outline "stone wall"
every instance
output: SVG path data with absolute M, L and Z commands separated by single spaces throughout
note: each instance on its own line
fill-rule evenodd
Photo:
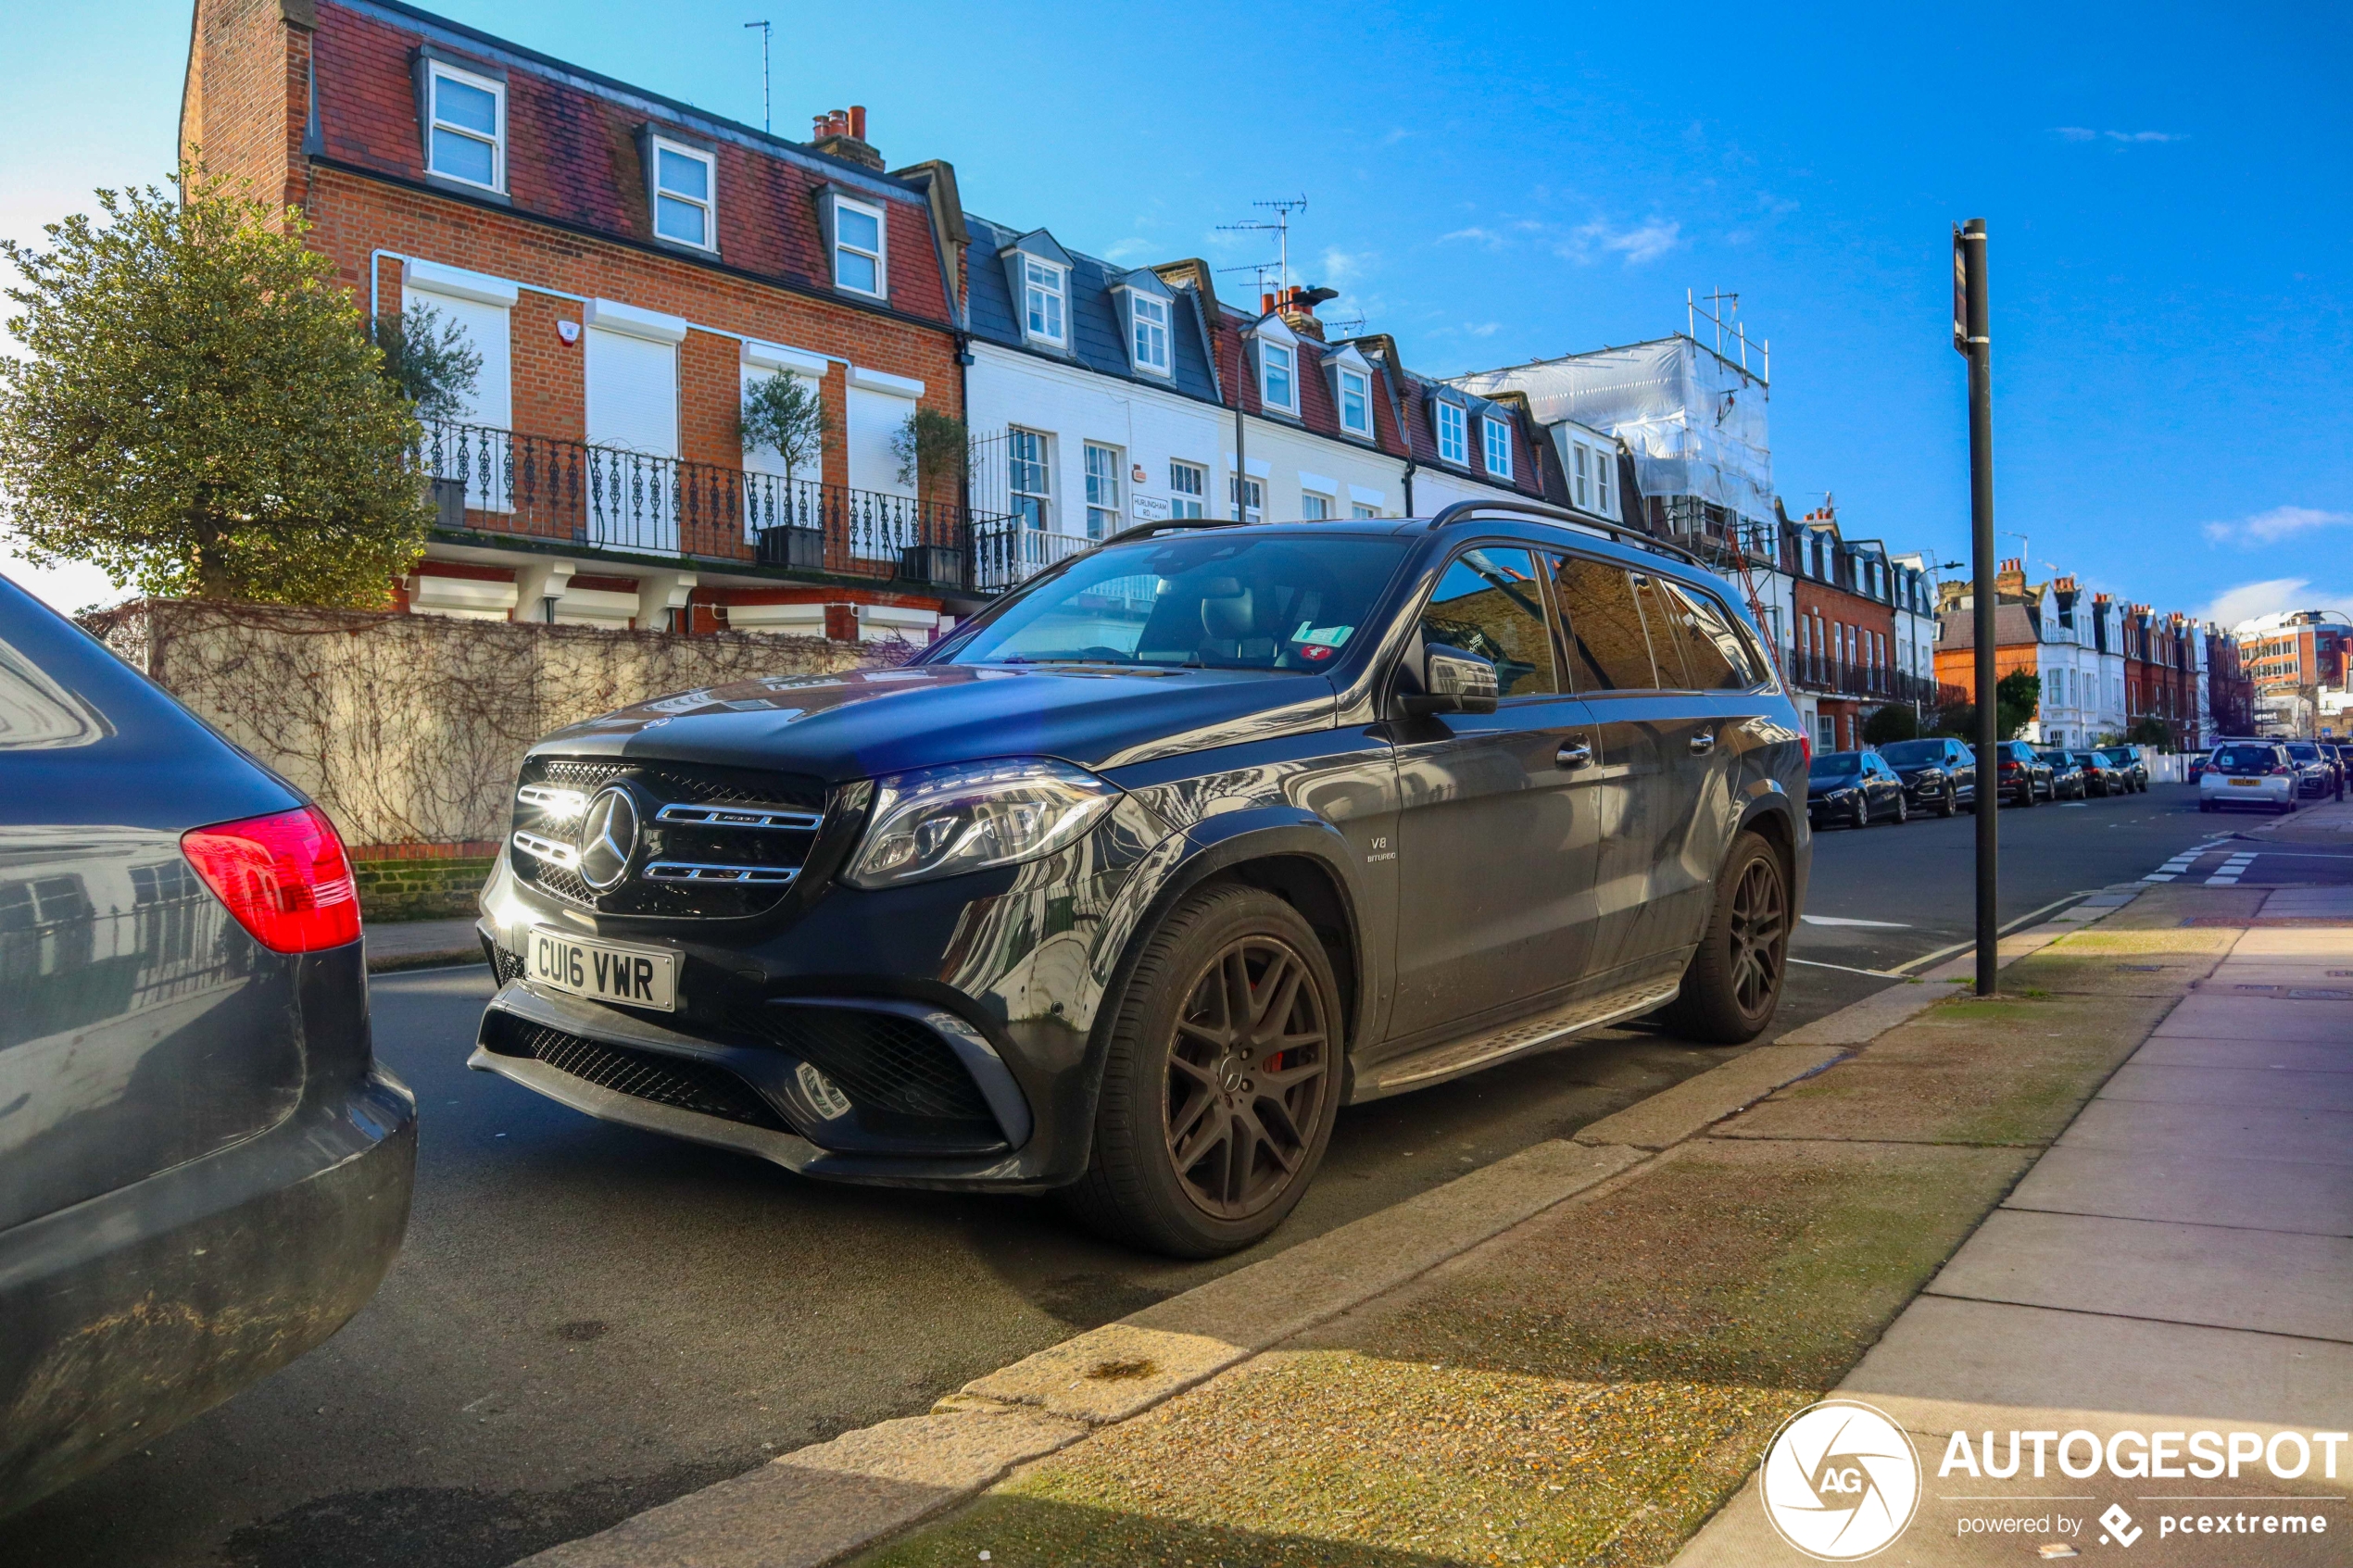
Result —
M 655 696 L 762 675 L 816 673 L 903 661 L 912 651 L 901 643 L 853 644 L 753 633 L 686 635 L 426 616 L 148 600 L 88 617 L 83 624 L 208 721 L 320 802 L 362 861 L 396 859 L 369 851 L 392 847 L 440 846 L 440 854 L 480 855 L 505 834 L 513 779 L 524 748 L 546 733 Z

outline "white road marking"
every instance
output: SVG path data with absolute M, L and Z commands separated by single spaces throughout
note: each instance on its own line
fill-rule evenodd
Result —
M 1818 967 L 1846 972 L 1895 980 L 1911 980 L 1911 976 L 1886 971 L 1860 968 L 1804 960 L 1792 957 L 1787 959 L 1786 962 L 1812 967 Z
M 1909 929 L 1912 927 L 1902 923 L 1842 917 L 1820 916 L 1808 914 L 1799 916 L 1802 922 L 1815 925 L 1893 929 Z

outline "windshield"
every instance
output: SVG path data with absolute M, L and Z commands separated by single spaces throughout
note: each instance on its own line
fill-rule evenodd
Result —
M 2244 746 L 2227 746 L 2218 749 L 2214 754 L 2212 765 L 2218 771 L 2260 772 L 2277 765 L 2277 756 L 2273 747 Z
M 2286 748 L 2291 756 L 2300 761 L 2316 761 L 2320 759 L 2319 747 L 2309 743 L 2290 744 Z
M 1810 775 L 1814 777 L 1837 777 L 1856 774 L 1860 769 L 1860 756 L 1856 753 L 1830 753 L 1816 758 L 1811 764 Z
M 1892 743 L 1880 748 L 1881 756 L 1892 765 L 1901 768 L 1940 761 L 1944 756 L 1944 743 L 1936 740 L 1914 740 Z
M 1348 536 L 1227 537 L 1213 533 L 1139 541 L 1093 552 L 963 636 L 950 639 L 928 663 L 1073 663 L 1310 671 L 1332 666 L 1353 639 L 1374 634 L 1368 624 L 1406 549 L 1404 541 Z

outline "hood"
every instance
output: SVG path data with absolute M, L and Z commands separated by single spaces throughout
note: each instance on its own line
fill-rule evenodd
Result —
M 809 676 L 769 677 L 682 693 L 632 706 L 552 734 L 533 746 L 532 754 L 662 759 L 777 770 L 843 782 L 947 763 L 1026 755 L 1051 756 L 1095 770 L 1272 734 L 1329 726 L 1336 708 L 1335 692 L 1322 676 L 1195 670 L 1143 671 L 940 665 Z
M 1852 774 L 1823 777 L 1808 776 L 1808 798 L 1831 795 L 1853 789 L 1860 783 L 1860 776 Z

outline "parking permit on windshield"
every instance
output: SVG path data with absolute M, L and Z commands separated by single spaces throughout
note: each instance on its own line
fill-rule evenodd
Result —
M 1336 649 L 1344 645 L 1354 629 L 1352 625 L 1318 627 L 1303 621 L 1290 640 L 1295 643 Z

